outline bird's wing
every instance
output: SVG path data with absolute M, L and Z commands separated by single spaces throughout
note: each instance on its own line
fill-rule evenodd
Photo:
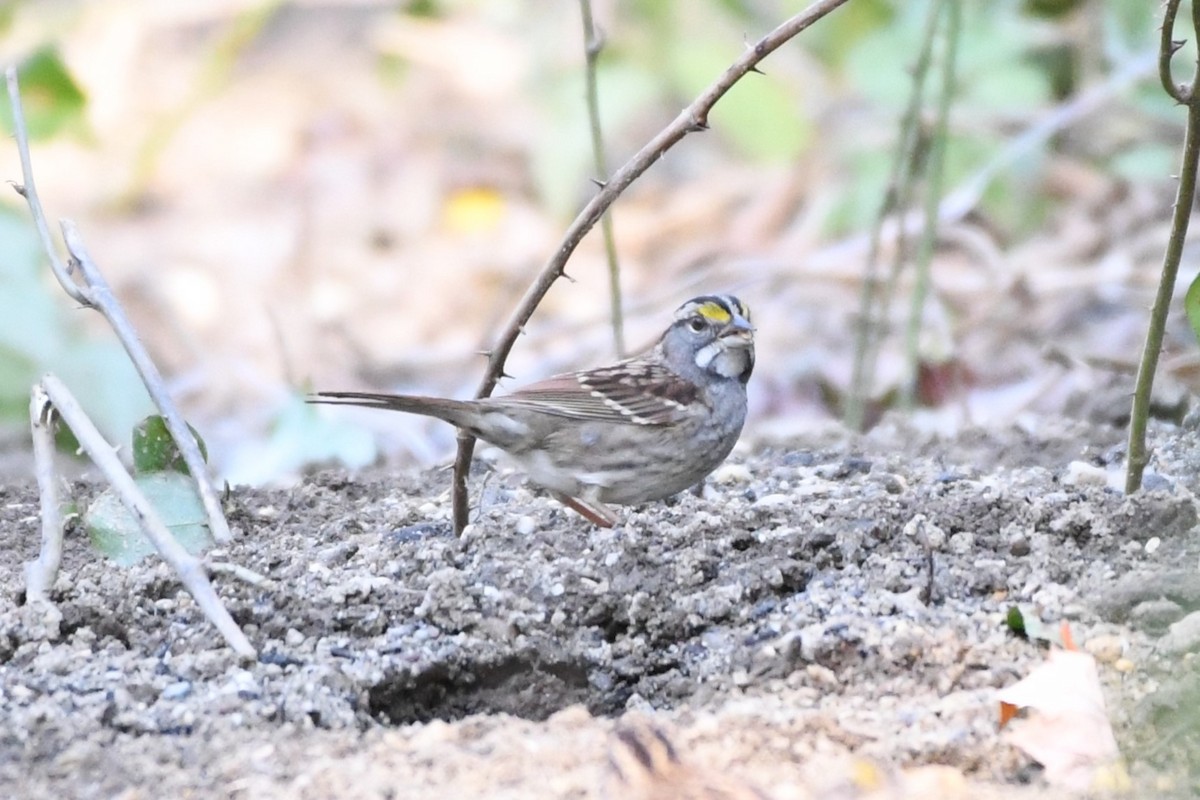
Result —
M 555 376 L 494 399 L 497 404 L 510 403 L 568 418 L 646 425 L 663 425 L 675 422 L 688 413 L 689 408 L 702 401 L 698 387 L 660 364 L 639 359 L 623 362 L 612 366 Z

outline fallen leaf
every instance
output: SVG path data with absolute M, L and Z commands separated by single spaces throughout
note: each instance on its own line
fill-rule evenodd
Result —
M 1017 708 L 1028 709 L 1028 716 L 1012 722 L 1007 739 L 1044 766 L 1046 779 L 1052 784 L 1080 791 L 1101 788 L 1121 788 L 1129 784 L 1105 707 L 1095 660 L 1088 654 L 1074 650 L 1052 649 L 1044 664 L 1036 668 L 1024 679 L 1000 692 L 1002 727 L 1012 719 Z

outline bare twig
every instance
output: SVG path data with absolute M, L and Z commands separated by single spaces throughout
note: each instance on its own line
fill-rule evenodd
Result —
M 903 403 L 910 408 L 915 400 L 919 378 L 920 356 L 919 340 L 925 302 L 929 289 L 932 255 L 937 241 L 939 209 L 942 194 L 945 157 L 949 135 L 948 116 L 955 83 L 955 66 L 961 22 L 961 0 L 947 0 L 947 22 L 944 30 L 941 83 L 936 122 L 925 187 L 925 221 L 916 257 L 916 280 L 913 292 L 906 337 L 906 348 L 909 374 L 903 388 Z
M 99 311 L 114 330 L 142 379 L 146 388 L 162 415 L 198 488 L 213 537 L 218 543 L 227 543 L 232 537 L 199 447 L 167 391 L 161 375 L 145 349 L 106 280 L 88 253 L 74 224 L 68 220 L 61 220 L 62 235 L 71 261 L 65 266 L 56 254 L 34 179 L 16 68 L 10 65 L 6 71 L 8 93 L 13 113 L 15 135 L 22 165 L 23 184 L 16 190 L 25 197 L 57 279 L 66 293 L 81 305 Z M 79 271 L 83 283 L 78 283 L 72 275 L 75 270 Z
M 189 553 L 172 535 L 111 448 L 64 384 L 52 374 L 43 377 L 39 389 L 35 390 L 35 402 L 41 400 L 43 409 L 40 413 L 48 416 L 50 412 L 45 407 L 48 402 L 73 432 L 86 453 L 101 470 L 125 506 L 138 522 L 143 532 L 169 566 L 176 572 L 204 615 L 212 622 L 233 650 L 243 657 L 254 657 L 256 652 L 227 611 L 209 581 L 201 562 Z M 60 549 L 62 532 L 60 526 L 57 533 Z
M 777 48 L 846 2 L 848 0 L 818 0 L 804 11 L 791 17 L 749 48 L 667 126 L 620 168 L 583 209 L 568 228 L 557 250 L 522 298 L 490 354 L 486 371 L 476 394 L 477 398 L 489 396 L 494 389 L 513 345 L 540 302 L 553 284 L 562 275 L 567 261 L 584 236 L 621 193 L 671 147 L 690 133 L 708 129 L 708 114 L 717 101 L 740 79 Z M 453 506 L 455 530 L 460 533 L 469 521 L 467 482 L 475 441 L 473 437 L 460 431 L 453 478 Z
M 1127 453 L 1126 492 L 1131 493 L 1140 489 L 1144 471 L 1149 459 L 1145 439 L 1154 377 L 1161 351 L 1166 324 L 1193 206 L 1200 153 L 1200 95 L 1196 89 L 1200 84 L 1200 58 L 1198 58 L 1190 84 L 1175 85 L 1171 75 L 1171 58 L 1181 45 L 1171 37 L 1180 0 L 1168 0 L 1165 9 L 1159 59 L 1160 80 L 1168 94 L 1188 107 L 1180 172 L 1170 233 L 1163 259 L 1162 273 L 1151 313 L 1144 347 L 1138 369 L 1132 405 Z M 1192 2 L 1192 23 L 1195 37 L 1200 41 L 1200 2 Z
M 240 565 L 231 562 L 219 561 L 208 558 L 203 562 L 206 570 L 211 574 L 227 575 L 256 588 L 270 590 L 276 587 L 275 581 L 261 574 Z
M 608 178 L 608 169 L 601 126 L 597 86 L 597 61 L 604 44 L 604 36 L 595 29 L 590 0 L 580 0 L 585 53 L 586 95 L 594 162 L 597 180 L 602 185 Z M 617 254 L 611 212 L 605 212 L 600 219 L 609 276 L 611 315 L 615 353 L 620 359 L 626 355 L 619 263 Z
M 58 482 L 54 466 L 55 449 L 52 410 L 44 390 L 38 385 L 31 392 L 30 416 L 36 476 L 39 489 L 41 526 L 41 544 L 38 557 L 24 565 L 27 603 L 48 601 L 48 592 L 57 575 L 61 561 L 63 524 L 61 507 L 58 494 Z
M 867 403 L 871 392 L 879 341 L 888 317 L 889 300 L 904 256 L 903 229 L 900 233 L 901 242 L 894 250 L 893 267 L 882 297 L 878 297 L 878 264 L 885 222 L 892 214 L 907 211 L 913 189 L 919 113 L 923 104 L 925 84 L 929 71 L 938 24 L 946 0 L 930 4 L 920 52 L 912 69 L 913 87 L 908 104 L 902 116 L 888 184 L 872 227 L 861 290 L 852 375 L 844 417 L 845 424 L 852 430 L 863 430 Z

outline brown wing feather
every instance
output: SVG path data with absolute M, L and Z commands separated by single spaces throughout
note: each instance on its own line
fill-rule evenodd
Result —
M 677 421 L 699 397 L 698 389 L 662 365 L 638 359 L 607 367 L 556 376 L 522 388 L 512 394 L 495 399 L 500 403 L 514 403 L 569 418 L 648 425 L 664 425 Z

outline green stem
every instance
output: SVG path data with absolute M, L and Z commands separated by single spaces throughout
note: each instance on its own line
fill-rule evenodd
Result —
M 852 430 L 863 431 L 866 419 L 866 405 L 872 390 L 878 344 L 884 333 L 891 294 L 894 289 L 894 279 L 889 279 L 880 294 L 878 266 L 884 224 L 891 214 L 901 214 L 907 209 L 912 192 L 916 158 L 914 150 L 917 139 L 918 121 L 940 16 L 947 0 L 937 0 L 930 5 L 920 52 L 912 70 L 913 87 L 908 104 L 901 119 L 900 130 L 887 187 L 872 227 L 860 299 L 852 374 L 844 417 L 844 424 Z M 896 249 L 895 264 L 903 258 L 903 226 Z
M 1180 0 L 1171 0 L 1167 6 L 1160 50 L 1160 77 L 1167 92 L 1188 106 L 1181 166 L 1169 238 L 1163 260 L 1162 272 L 1150 318 L 1146 339 L 1138 370 L 1131 412 L 1125 490 L 1130 494 L 1141 488 L 1143 474 L 1149 460 L 1145 441 L 1153 383 L 1192 210 L 1196 186 L 1197 164 L 1200 159 L 1200 100 L 1196 90 L 1200 82 L 1200 58 L 1197 63 L 1191 84 L 1187 86 L 1176 86 L 1170 78 L 1170 57 L 1177 49 L 1171 39 L 1173 23 Z M 1193 27 L 1200 40 L 1200 2 L 1193 2 Z
M 583 25 L 586 60 L 586 96 L 596 179 L 604 183 L 609 177 L 599 111 L 596 64 L 604 43 L 602 37 L 597 35 L 594 24 L 590 0 L 580 0 Z M 619 264 L 615 243 L 611 212 L 605 212 L 600 221 L 608 269 L 612 326 L 615 353 L 621 359 L 626 355 Z
M 948 15 L 945 31 L 945 50 L 942 61 L 941 88 L 938 103 L 936 127 L 931 148 L 924 208 L 925 222 L 916 258 L 916 277 L 906 335 L 906 350 L 909 373 L 902 396 L 902 404 L 909 409 L 915 404 L 920 362 L 920 335 L 923 312 L 930 286 L 930 268 L 938 232 L 938 212 L 943 186 L 945 157 L 949 135 L 948 128 L 948 116 L 954 89 L 957 50 L 961 24 L 961 0 L 950 0 L 947 7 Z

